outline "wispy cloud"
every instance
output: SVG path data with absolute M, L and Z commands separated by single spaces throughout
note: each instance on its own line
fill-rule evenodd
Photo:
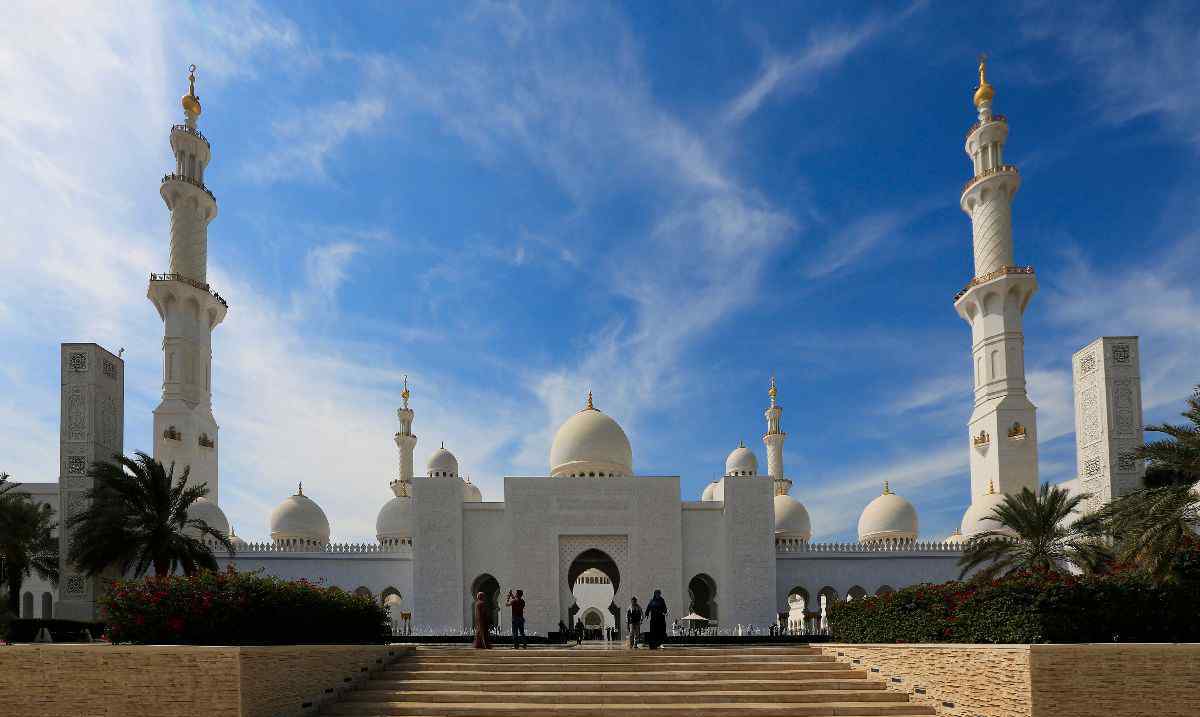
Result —
M 251 158 L 244 166 L 245 175 L 258 182 L 266 183 L 323 180 L 328 178 L 327 165 L 331 157 L 350 136 L 364 133 L 377 126 L 385 114 L 387 104 L 381 97 L 371 95 L 298 110 L 296 115 L 276 122 L 272 127 L 274 145 Z

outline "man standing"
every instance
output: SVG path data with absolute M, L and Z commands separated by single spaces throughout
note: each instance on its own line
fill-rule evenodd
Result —
M 581 646 L 584 639 L 585 631 L 584 625 L 581 619 L 577 619 L 575 626 L 577 646 Z
M 631 600 L 630 608 L 627 612 L 627 624 L 629 632 L 630 648 L 636 650 L 641 630 L 642 612 L 635 595 Z
M 525 601 L 523 598 L 523 590 L 517 589 L 515 594 L 510 590 L 507 597 L 506 603 L 511 609 L 511 620 L 513 640 L 513 649 L 527 648 L 527 644 L 525 632 L 525 622 L 524 613 Z

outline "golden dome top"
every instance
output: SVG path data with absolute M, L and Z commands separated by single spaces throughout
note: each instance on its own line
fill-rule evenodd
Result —
M 995 95 L 994 87 L 987 82 L 986 75 L 986 55 L 981 55 L 979 61 L 979 85 L 976 89 L 973 99 L 976 107 L 980 109 L 983 104 L 992 102 Z
M 201 105 L 198 96 L 196 96 L 194 87 L 196 66 L 193 63 L 189 68 L 189 92 L 181 98 L 181 103 L 184 110 L 187 114 L 197 116 L 201 114 Z

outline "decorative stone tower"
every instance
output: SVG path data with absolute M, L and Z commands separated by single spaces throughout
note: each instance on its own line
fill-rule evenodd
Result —
M 767 431 L 762 438 L 766 448 L 768 463 L 768 475 L 775 481 L 775 495 L 787 494 L 791 487 L 791 481 L 785 477 L 783 462 L 783 448 L 787 434 L 781 430 L 781 421 L 782 407 L 777 404 L 777 387 L 775 377 L 771 376 L 769 393 L 770 403 L 764 414 L 767 424 Z
M 204 172 L 210 158 L 210 143 L 196 127 L 202 108 L 194 90 L 194 64 L 189 75 L 189 92 L 181 99 L 186 123 L 172 126 L 169 140 L 176 163 L 175 170 L 162 178 L 160 193 L 171 213 L 170 273 L 150 275 L 148 295 L 164 324 L 162 400 L 154 411 L 154 457 L 168 467 L 174 462 L 177 474 L 190 467 L 190 483 L 208 483 L 210 502 L 218 502 L 218 428 L 211 409 L 211 332 L 226 316 L 227 302 L 207 284 L 207 226 L 218 214 L 216 199 L 204 184 Z
M 1022 316 L 1038 285 L 1032 267 L 1014 265 L 1010 204 L 1021 182 L 1017 168 L 1002 161 L 1008 130 L 1006 117 L 991 112 L 995 89 L 987 82 L 985 58 L 981 57 L 979 65 L 979 86 L 974 95 L 979 120 L 967 131 L 965 149 L 973 162 L 974 175 L 963 188 L 959 204 L 972 220 L 975 277 L 954 297 L 955 310 L 971 325 L 974 409 L 968 422 L 972 504 L 987 494 L 990 481 L 999 493 L 1009 494 L 1038 486 L 1036 409 L 1026 395 Z
M 407 378 L 405 375 L 402 395 L 403 406 L 397 410 L 400 427 L 394 438 L 399 451 L 399 478 L 391 482 L 390 486 L 397 497 L 409 496 L 413 473 L 413 460 L 414 450 L 418 440 L 417 436 L 412 433 L 412 424 L 414 413 L 409 404 L 410 393 L 407 384 Z
M 1086 510 L 1095 511 L 1114 498 L 1122 496 L 1142 487 L 1145 470 L 1144 462 L 1133 458 L 1134 451 L 1144 443 L 1143 433 L 1138 336 L 1100 337 L 1073 356 L 1077 468 L 1081 491 L 1091 495 Z

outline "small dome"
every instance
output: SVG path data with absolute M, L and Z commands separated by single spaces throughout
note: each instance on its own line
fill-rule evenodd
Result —
M 995 492 L 991 483 L 989 481 L 989 492 L 974 499 L 972 503 L 965 512 L 960 527 L 962 539 L 969 539 L 981 533 L 991 530 L 1007 532 L 1012 532 L 1002 527 L 997 521 L 986 519 L 992 515 L 995 508 L 1004 502 L 1005 494 Z
M 789 495 L 775 495 L 774 500 L 775 532 L 776 536 L 786 538 L 798 538 L 806 541 L 811 540 L 812 532 L 810 517 L 804 505 L 799 501 Z
M 246 543 L 239 535 L 238 537 L 231 526 L 229 533 L 229 540 L 236 550 L 240 550 L 246 548 Z
M 202 496 L 193 502 L 188 511 L 188 519 L 203 520 L 207 525 L 223 535 L 228 535 L 230 531 L 228 520 L 219 506 L 206 498 Z M 198 538 L 200 534 L 197 529 L 189 527 L 184 532 Z
M 714 481 L 705 486 L 700 499 L 702 501 L 713 501 L 717 500 L 715 496 L 717 488 L 720 486 L 719 482 Z
M 955 529 L 953 533 L 948 536 L 943 542 L 950 544 L 956 544 L 954 545 L 962 544 L 964 541 L 963 535 L 959 529 Z
M 429 477 L 449 477 L 454 478 L 458 477 L 459 466 L 456 457 L 449 451 L 445 448 L 443 443 L 442 447 L 435 451 L 429 458 L 427 462 L 427 471 L 426 475 Z
M 725 476 L 753 476 L 758 474 L 757 458 L 754 453 L 740 440 L 738 446 L 727 456 Z
M 329 543 L 330 526 L 327 518 L 322 509 L 313 501 L 304 495 L 301 487 L 296 494 L 284 500 L 272 513 L 270 520 L 270 537 L 275 542 L 297 542 L 321 547 Z
M 386 545 L 412 539 L 412 499 L 407 496 L 391 498 L 381 509 L 378 515 L 376 523 L 377 538 L 379 542 Z
M 480 489 L 468 479 L 464 479 L 463 488 L 463 498 L 464 502 L 482 502 L 482 495 Z
M 918 517 L 915 509 L 909 501 L 891 492 L 885 481 L 883 494 L 876 498 L 866 506 L 859 519 L 858 528 L 859 542 L 867 542 L 882 540 L 915 540 L 918 533 Z
M 554 437 L 550 453 L 550 474 L 555 477 L 572 476 L 580 477 L 627 476 L 632 475 L 632 450 L 626 434 L 616 421 L 594 407 L 589 393 L 587 406 L 563 423 Z

